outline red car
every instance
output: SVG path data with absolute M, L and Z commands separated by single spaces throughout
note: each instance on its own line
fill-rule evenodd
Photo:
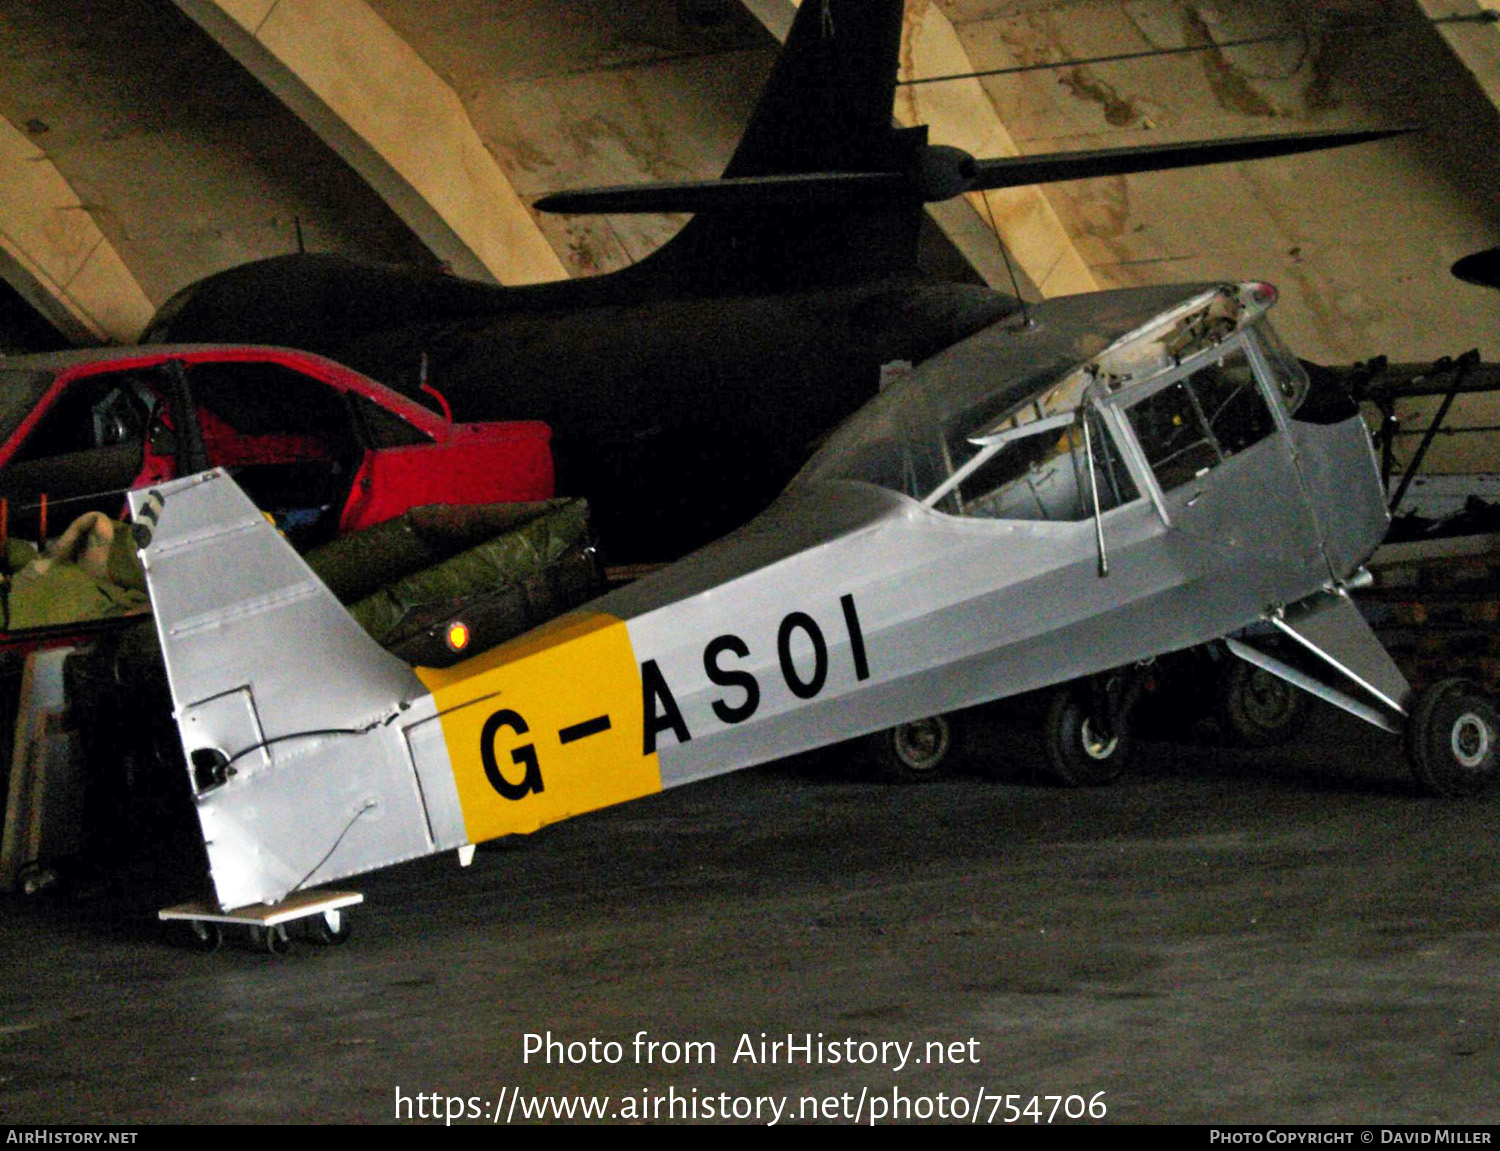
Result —
M 124 491 L 211 466 L 223 466 L 295 538 L 311 541 L 370 526 L 420 504 L 538 500 L 553 496 L 554 479 L 548 426 L 538 422 L 456 423 L 362 375 L 315 355 L 280 348 L 196 345 L 85 351 L 0 358 L 0 532 L 27 538 L 58 533 L 80 513 L 94 509 L 120 516 Z

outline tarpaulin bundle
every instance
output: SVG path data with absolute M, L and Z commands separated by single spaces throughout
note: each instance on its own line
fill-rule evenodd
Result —
M 148 603 L 141 568 L 128 532 L 123 525 L 96 511 L 78 517 L 40 556 L 18 541 L 8 541 L 7 566 L 11 571 L 6 599 L 6 623 L 9 629 L 16 630 L 104 619 L 146 610 Z
M 442 562 L 485 541 L 525 525 L 571 502 L 563 499 L 535 502 L 421 506 L 364 530 L 338 538 L 306 554 L 306 561 L 342 602 L 351 605 L 419 571 Z
M 414 622 L 424 626 L 437 616 L 459 610 L 463 604 L 506 588 L 523 588 L 561 560 L 587 547 L 589 532 L 588 503 L 580 498 L 537 503 L 415 509 L 400 518 L 334 542 L 308 556 L 310 565 L 349 606 L 351 613 L 378 642 L 387 643 L 407 637 Z M 356 599 L 349 590 L 372 582 L 377 589 Z

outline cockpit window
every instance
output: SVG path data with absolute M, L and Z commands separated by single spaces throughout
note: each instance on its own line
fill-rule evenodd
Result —
M 1003 519 L 1067 521 L 1082 520 L 1094 514 L 1084 428 L 1074 420 L 1065 426 L 1011 440 L 985 451 L 988 456 L 958 481 L 952 492 L 935 503 L 940 509 L 969 516 Z M 1093 448 L 1094 468 L 1093 483 L 1097 485 L 1100 511 L 1107 511 L 1137 497 L 1137 491 L 1097 412 L 1090 412 L 1087 441 Z
M 1128 416 L 1147 459 L 1163 491 L 1169 491 L 1190 481 L 1225 460 L 1275 432 L 1275 421 L 1255 381 L 1253 370 L 1242 346 L 1238 346 L 1129 407 Z
M 1253 374 L 1265 366 L 1248 328 L 1259 321 L 1274 295 L 1264 284 L 1123 292 L 1048 299 L 1029 314 L 994 323 L 890 381 L 882 392 L 830 436 L 793 483 L 852 481 L 883 486 L 947 514 L 1009 519 L 1080 520 L 1094 514 L 1084 428 L 1093 446 L 1093 481 L 1102 511 L 1141 498 L 1124 461 L 1138 466 L 1125 418 L 1146 443 L 1146 455 L 1166 486 L 1175 486 L 1270 435 L 1278 428 L 1266 382 Z

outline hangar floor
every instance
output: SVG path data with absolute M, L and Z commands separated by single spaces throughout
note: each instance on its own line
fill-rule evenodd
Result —
M 1500 845 L 1494 833 L 1500 793 L 1466 804 L 1416 799 L 1391 739 L 1327 713 L 1314 741 L 1289 751 L 1252 753 L 1145 744 L 1138 774 L 1109 790 L 1070 791 L 970 776 L 918 789 L 862 784 L 840 778 L 838 758 L 760 769 L 583 818 L 479 855 L 467 872 L 446 856 L 369 877 L 353 940 L 341 949 L 299 943 L 287 959 L 232 946 L 207 956 L 162 946 L 143 894 L 79 903 L 7 899 L 0 915 L 0 1123 L 392 1121 L 400 1095 L 414 1119 L 472 1095 L 483 1120 L 517 1118 L 538 1099 L 609 1095 L 608 1116 L 695 1106 L 761 1097 L 826 1100 L 868 1119 L 878 1100 L 983 1096 L 981 1122 L 997 1096 L 1101 1095 L 1111 1122 L 1498 1122 Z M 904 1043 L 966 1061 L 853 1064 L 733 1060 L 745 1034 L 755 1045 L 812 1035 L 814 1056 L 848 1040 Z M 622 1044 L 618 1063 L 525 1061 L 526 1034 Z M 637 1062 L 633 1036 L 649 1041 L 714 1043 L 715 1063 Z M 990 732 L 996 755 L 1025 763 L 1038 749 L 1001 728 Z

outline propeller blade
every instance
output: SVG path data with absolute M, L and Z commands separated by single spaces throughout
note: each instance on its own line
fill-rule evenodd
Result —
M 1169 144 L 1054 153 L 975 161 L 975 176 L 968 190 L 993 189 L 1269 158 L 1375 141 L 1416 131 L 1416 124 L 1376 129 L 1288 133 Z

